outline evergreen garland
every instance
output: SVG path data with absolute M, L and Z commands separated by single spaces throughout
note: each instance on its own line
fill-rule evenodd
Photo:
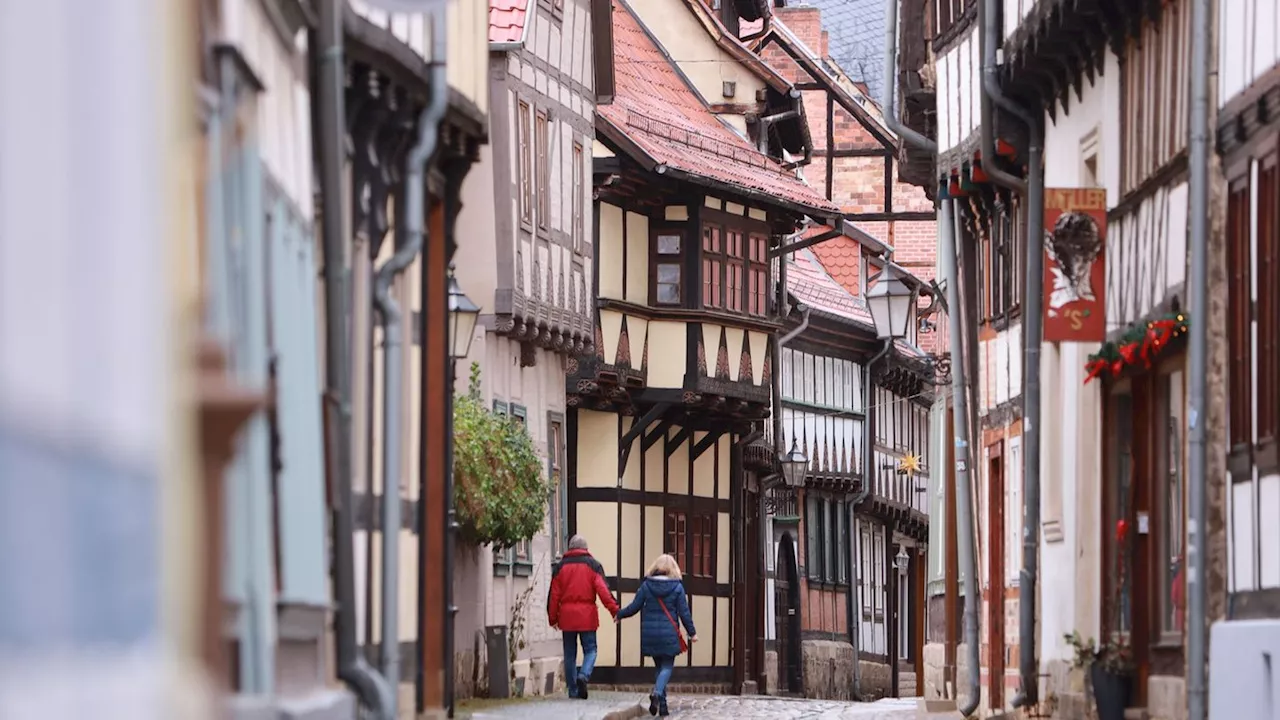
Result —
M 1142 324 L 1134 325 L 1117 340 L 1104 343 L 1100 349 L 1089 357 L 1085 367 L 1087 374 L 1085 384 L 1108 373 L 1113 377 L 1119 377 L 1126 368 L 1139 364 L 1149 368 L 1153 361 L 1173 339 L 1187 332 L 1189 321 L 1186 313 L 1174 312 Z

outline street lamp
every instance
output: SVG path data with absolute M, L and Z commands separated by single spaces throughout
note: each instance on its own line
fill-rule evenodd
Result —
M 895 565 L 901 577 L 905 578 L 907 574 L 909 562 L 909 555 L 907 554 L 905 545 L 900 545 L 899 550 L 895 557 Z
M 782 472 L 785 484 L 790 487 L 800 487 L 804 485 L 805 477 L 809 461 L 807 457 L 799 448 L 794 438 L 790 451 L 780 457 Z
M 901 339 L 907 336 L 912 312 L 913 292 L 900 278 L 899 273 L 890 265 L 886 265 L 879 275 L 875 285 L 866 293 L 866 300 L 879 338 Z
M 480 310 L 462 291 L 451 266 L 448 290 L 448 306 L 450 329 L 450 357 L 455 360 L 464 358 L 468 356 Z

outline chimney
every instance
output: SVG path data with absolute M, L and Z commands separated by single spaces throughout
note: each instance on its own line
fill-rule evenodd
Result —
M 815 52 L 819 53 L 823 52 L 821 17 L 819 8 L 810 6 L 775 8 L 774 15 L 783 22 L 802 43 Z
M 829 32 L 825 30 L 821 30 L 821 47 L 819 51 L 820 57 L 825 59 L 830 57 L 829 48 Z

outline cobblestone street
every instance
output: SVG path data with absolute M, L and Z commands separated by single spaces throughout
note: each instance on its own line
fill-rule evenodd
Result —
M 669 700 L 672 717 L 696 718 L 700 720 L 909 720 L 916 716 L 916 699 L 892 699 L 871 703 L 859 703 L 819 700 L 777 698 L 764 696 L 719 696 L 673 695 Z M 629 693 L 593 693 L 591 700 L 585 702 L 561 698 L 535 700 L 476 711 L 471 720 L 596 720 L 646 717 L 647 697 Z

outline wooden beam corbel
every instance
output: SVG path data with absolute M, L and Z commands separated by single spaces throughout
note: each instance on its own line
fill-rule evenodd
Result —
M 641 436 L 645 429 L 664 414 L 670 407 L 671 403 L 657 403 L 644 415 L 633 422 L 632 426 L 623 436 L 619 442 L 620 449 L 618 469 L 618 487 L 622 487 L 622 480 L 632 447 L 636 439 Z

